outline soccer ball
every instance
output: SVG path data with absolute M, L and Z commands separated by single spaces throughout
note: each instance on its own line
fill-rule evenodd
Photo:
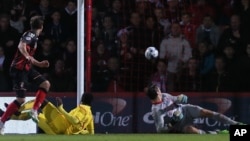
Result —
M 145 55 L 146 59 L 150 60 L 153 59 L 157 58 L 158 56 L 158 50 L 154 47 L 148 47 L 145 51 Z

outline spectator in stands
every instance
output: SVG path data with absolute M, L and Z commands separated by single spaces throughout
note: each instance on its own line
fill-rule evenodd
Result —
M 0 45 L 2 45 L 4 51 L 5 59 L 5 64 L 3 69 L 7 72 L 6 75 L 8 81 L 5 83 L 7 83 L 12 86 L 11 77 L 10 79 L 9 73 L 8 73 L 11 62 L 15 54 L 15 53 L 19 39 L 20 35 L 18 31 L 14 28 L 10 26 L 10 16 L 6 14 L 1 14 L 0 17 Z
M 0 92 L 3 91 L 9 91 L 11 90 L 11 86 L 8 82 L 7 84 L 8 80 L 7 81 L 8 77 L 6 77 L 6 74 L 8 74 L 8 70 L 4 70 L 7 68 L 4 67 L 5 63 L 5 59 L 4 50 L 2 46 L 0 46 L 0 79 L 1 77 L 0 82 Z
M 249 88 L 250 80 L 250 72 L 249 74 L 250 70 L 250 43 L 248 43 L 246 47 L 246 54 L 242 55 L 237 62 L 238 66 L 238 70 L 240 70 L 239 76 L 240 80 L 238 83 L 239 83 L 240 88 L 239 90 L 244 92 L 249 91 L 250 91 L 250 86 Z
M 194 4 L 192 0 L 191 3 L 187 9 L 188 12 L 191 13 L 192 21 L 192 23 L 197 24 L 195 25 L 199 25 L 202 24 L 204 16 L 206 15 L 210 15 L 213 18 L 215 18 L 216 14 L 216 12 L 215 8 L 208 4 L 206 0 L 196 0 Z
M 50 4 L 56 9 L 63 9 L 66 4 L 67 4 L 68 0 L 59 0 L 61 1 L 55 0 L 50 0 Z
M 55 92 L 75 92 L 76 90 L 76 80 L 71 74 L 71 72 L 68 72 L 65 68 L 65 64 L 63 59 L 56 59 L 54 64 L 53 69 L 49 75 L 48 76 L 48 80 L 52 83 L 50 91 Z
M 181 16 L 182 10 L 184 10 L 180 5 L 180 1 L 178 0 L 167 0 L 167 7 L 165 8 L 166 12 L 166 15 L 170 22 L 171 23 L 179 23 L 181 20 Z
M 43 16 L 45 21 L 45 24 L 44 25 L 46 26 L 50 20 L 51 19 L 50 17 L 51 15 L 54 10 L 53 6 L 50 4 L 50 0 L 39 0 L 39 5 L 35 5 L 37 6 L 35 7 L 31 10 L 39 15 Z
M 171 24 L 169 20 L 169 18 L 168 20 L 165 16 L 164 18 L 164 8 L 155 8 L 154 11 L 154 15 L 156 18 L 158 25 L 157 23 L 158 27 L 157 25 L 158 30 L 162 30 L 164 32 L 164 36 L 167 36 L 171 31 Z
M 147 16 L 149 16 L 152 12 L 153 14 L 153 8 L 151 6 L 151 2 L 147 0 L 135 0 L 136 4 L 135 2 L 135 10 L 140 16 L 143 22 L 144 21 L 145 21 Z
M 46 37 L 51 39 L 53 42 L 55 46 L 62 46 L 65 41 L 68 37 L 68 32 L 69 32 L 64 24 L 64 23 L 61 22 L 61 15 L 60 11 L 56 10 L 57 11 L 53 11 L 51 15 L 51 21 L 49 22 L 48 23 L 44 28 L 45 34 Z
M 65 52 L 63 54 L 63 58 L 65 63 L 65 67 L 66 71 L 68 71 L 72 76 L 76 77 L 77 75 L 77 50 L 76 41 L 73 39 L 69 39 L 66 41 L 66 45 Z
M 107 50 L 108 51 L 113 55 L 117 55 L 118 50 L 117 49 L 115 45 L 116 36 L 117 32 L 117 28 L 114 25 L 114 23 L 112 17 L 110 15 L 106 15 L 106 17 L 105 15 L 102 21 L 102 28 L 100 32 L 100 39 L 104 41 L 104 44 Z
M 198 92 L 202 90 L 202 78 L 199 72 L 199 60 L 193 57 L 189 59 L 185 68 L 184 68 L 178 73 L 177 82 L 177 88 L 176 90 L 180 92 L 190 92 L 188 91 L 194 92 Z
M 246 35 L 246 38 L 243 38 L 243 42 L 245 43 L 244 46 L 246 46 L 246 42 L 247 44 L 249 40 L 250 26 L 249 28 L 250 22 L 250 1 L 248 0 L 242 0 L 238 1 L 240 4 L 238 8 L 237 10 L 236 8 L 236 12 L 239 16 L 240 14 L 241 24 L 241 28 L 243 29 L 242 33 L 243 31 L 243 35 Z M 237 2 L 236 0 L 235 3 Z
M 183 63 L 184 65 L 192 55 L 192 50 L 188 41 L 182 36 L 181 31 L 180 25 L 177 23 L 173 23 L 171 29 L 171 34 L 169 37 L 162 40 L 160 45 L 159 56 L 162 59 L 167 59 L 168 61 L 168 68 L 167 66 L 168 74 L 168 81 L 173 82 L 175 82 L 177 72 L 183 67 Z M 169 91 L 173 91 L 175 89 L 169 87 Z
M 127 26 L 127 30 L 130 32 L 129 36 L 129 40 L 131 40 L 131 44 L 134 48 L 135 52 L 139 55 L 144 55 L 144 48 L 148 47 L 147 46 L 144 42 L 145 41 L 144 39 L 145 27 L 141 24 L 143 23 L 143 19 L 141 19 L 140 14 L 136 12 L 132 12 L 130 15 L 130 23 L 128 27 Z
M 160 59 L 158 60 L 157 61 L 156 66 L 156 70 L 150 77 L 150 82 L 153 84 L 157 85 L 160 89 L 164 93 L 168 91 L 168 86 L 171 85 L 175 85 L 172 82 L 168 81 L 167 65 L 167 61 L 164 59 Z
M 146 60 L 144 55 L 145 51 L 146 48 L 150 45 L 149 42 L 145 41 L 146 40 L 145 35 L 146 33 L 145 26 L 141 24 L 143 23 L 139 13 L 133 11 L 130 15 L 130 23 L 129 27 L 127 27 L 128 32 L 129 30 L 129 39 L 131 42 L 131 46 L 130 50 L 132 51 L 134 55 L 131 61 L 130 67 L 128 71 L 129 71 L 127 76 L 131 76 L 127 83 L 130 84 L 127 89 L 129 91 L 142 91 L 144 88 L 145 84 L 144 84 L 140 82 L 145 82 L 148 80 L 148 76 L 152 73 L 152 67 L 148 60 Z
M 149 46 L 153 46 L 156 47 L 159 51 L 160 41 L 162 40 L 163 36 L 164 35 L 163 30 L 159 30 L 157 27 L 157 23 L 156 19 L 152 16 L 147 16 L 145 22 L 145 33 L 144 37 L 146 44 L 151 45 Z
M 68 30 L 68 36 L 66 36 L 74 39 L 76 39 L 77 35 L 77 4 L 76 0 L 68 0 L 67 4 L 61 12 L 61 22 L 65 24 L 65 28 L 66 26 Z
M 55 59 L 56 55 L 53 49 L 54 47 L 54 45 L 51 39 L 49 38 L 45 38 L 41 43 L 41 48 L 38 49 L 40 49 L 35 55 L 35 57 L 38 61 L 47 60 L 49 61 L 50 65 L 48 68 L 42 68 L 36 67 L 37 71 L 38 71 L 47 78 L 47 77 L 52 70 L 53 70 L 54 64 Z
M 93 81 L 92 87 L 92 91 L 95 92 L 120 92 L 124 91 L 123 81 L 122 76 L 123 76 L 120 67 L 120 63 L 118 58 L 116 57 L 110 57 L 108 60 L 107 65 L 107 69 L 100 71 L 97 72 L 93 74 L 93 76 L 92 83 Z
M 108 13 L 112 11 L 112 1 L 110 0 L 105 0 L 101 1 L 96 1 L 96 3 L 95 3 L 98 9 L 99 13 L 101 16 L 102 17 Z
M 135 48 L 131 47 L 131 43 L 129 41 L 128 37 L 129 31 L 125 28 L 121 29 L 120 29 L 117 34 L 118 40 L 119 55 L 120 59 L 121 63 L 120 61 L 122 67 L 129 68 L 132 60 L 133 60 L 135 54 L 134 49 Z
M 205 41 L 212 45 L 212 46 L 211 50 L 215 50 L 218 44 L 218 43 L 220 36 L 220 31 L 217 25 L 216 26 L 211 16 L 209 15 L 207 15 L 203 17 L 203 21 L 201 25 L 199 25 L 198 29 L 197 27 L 196 36 L 196 43 L 198 43 L 202 41 Z
M 226 67 L 226 65 L 225 58 L 221 56 L 217 56 L 215 59 L 215 68 L 214 70 L 210 72 L 209 77 L 205 77 L 207 78 L 204 80 L 203 90 L 205 91 L 218 92 L 228 92 L 232 91 L 233 86 L 232 83 L 233 80 L 230 79 L 231 76 L 230 75 L 227 71 L 225 67 Z
M 191 48 L 195 49 L 196 47 L 197 49 L 196 43 L 195 45 L 196 35 L 197 25 L 196 25 L 193 23 L 191 23 L 191 18 L 192 18 L 190 14 L 188 13 L 183 13 L 181 17 L 181 21 L 180 23 L 182 30 L 182 32 L 186 39 L 189 41 Z
M 101 41 L 96 41 L 95 46 L 94 44 L 92 55 L 92 67 L 93 71 L 98 71 L 105 70 L 107 66 L 107 62 L 109 57 L 110 57 L 110 54 L 105 47 L 103 41 L 99 40 Z
M 99 16 L 99 12 L 97 8 L 98 7 L 93 6 L 92 11 L 92 37 L 91 35 L 92 39 L 92 42 L 96 42 L 94 41 L 98 40 L 96 39 L 100 37 L 101 26 L 102 24 L 102 19 L 100 15 Z M 86 21 L 85 22 L 86 24 Z
M 230 80 L 231 78 L 233 85 L 234 83 L 234 86 L 232 90 L 237 91 L 238 91 L 240 86 L 239 83 L 241 79 L 240 76 L 239 78 L 240 72 L 238 62 L 239 57 L 237 55 L 236 57 L 235 46 L 234 44 L 226 44 L 223 49 L 223 54 L 225 58 L 226 65 L 225 66 L 226 71 L 228 72 L 230 77 L 231 77 Z
M 199 71 L 202 76 L 204 76 L 208 74 L 213 68 L 214 67 L 215 55 L 213 51 L 212 50 L 211 51 L 209 46 L 211 46 L 210 44 L 205 41 L 200 41 L 202 42 L 198 43 L 198 54 L 197 56 L 199 60 Z
M 126 16 L 123 11 L 124 10 L 123 8 L 122 1 L 120 0 L 113 0 L 112 3 L 112 8 L 110 12 L 107 14 L 110 15 L 112 17 L 114 25 L 116 28 L 120 28 L 125 27 L 127 18 L 127 14 Z
M 20 6 L 16 5 L 10 10 L 10 25 L 17 30 L 18 30 L 19 33 L 22 34 L 24 30 L 24 20 L 26 19 L 23 19 L 21 13 L 17 13 L 21 11 L 19 10 L 22 10 Z
M 244 47 L 243 40 L 244 39 L 246 35 L 243 34 L 243 30 L 246 30 L 241 27 L 241 23 L 239 15 L 233 14 L 235 15 L 232 15 L 230 20 L 230 24 L 229 28 L 225 29 L 222 33 L 220 37 L 218 48 L 217 52 L 220 53 L 224 52 L 223 51 L 223 47 L 227 44 L 235 44 L 236 50 L 236 55 L 241 55 L 246 52 L 245 51 Z

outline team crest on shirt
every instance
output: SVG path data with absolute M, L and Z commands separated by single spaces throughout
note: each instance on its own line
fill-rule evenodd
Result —
M 25 37 L 26 40 L 29 41 L 33 38 L 30 37 L 29 36 Z
M 36 35 L 33 33 L 29 32 L 25 38 L 27 41 L 31 41 L 33 37 L 34 38 Z

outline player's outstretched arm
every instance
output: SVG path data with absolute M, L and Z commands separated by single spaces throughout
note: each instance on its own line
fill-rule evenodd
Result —
M 66 111 L 65 110 L 63 107 L 62 99 L 60 97 L 56 97 L 57 105 L 58 110 L 65 116 L 68 121 L 70 121 L 70 123 L 75 124 L 77 124 L 79 121 L 76 117 L 72 116 Z
M 187 103 L 188 99 L 188 97 L 184 94 L 182 94 L 175 96 L 172 95 L 167 93 L 163 93 L 163 95 L 169 99 L 170 99 L 176 103 L 178 104 L 183 103 Z
M 181 94 L 177 96 L 176 103 L 180 103 L 184 104 L 188 102 L 188 98 L 185 94 Z

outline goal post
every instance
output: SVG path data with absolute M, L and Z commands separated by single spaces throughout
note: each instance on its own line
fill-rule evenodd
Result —
M 82 95 L 85 91 L 89 92 L 90 90 L 91 76 L 91 55 L 90 57 L 91 51 L 91 41 L 92 13 L 92 0 L 77 0 L 77 49 L 77 104 L 79 104 Z M 86 19 L 87 21 L 84 20 Z M 85 41 L 86 38 L 86 43 Z M 84 56 L 87 55 L 86 57 Z

